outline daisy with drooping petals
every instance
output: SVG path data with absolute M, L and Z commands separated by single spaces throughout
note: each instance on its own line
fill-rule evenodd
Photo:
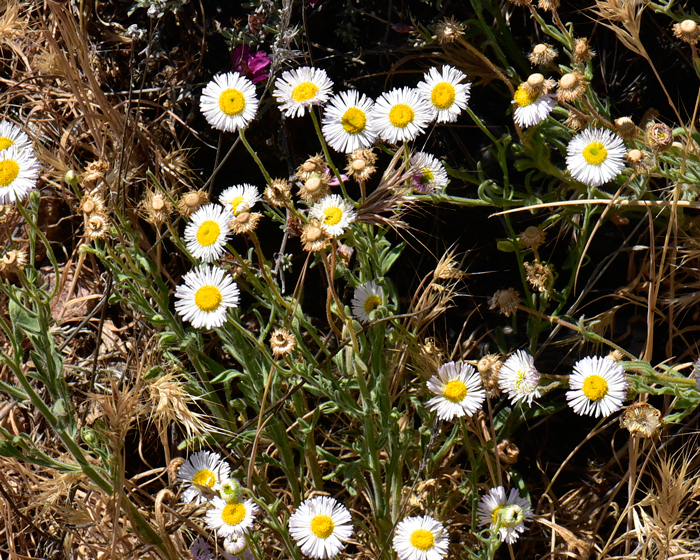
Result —
M 376 137 L 372 115 L 373 101 L 363 94 L 350 90 L 334 96 L 326 107 L 324 112 L 322 132 L 326 142 L 338 152 L 350 153 L 359 148 L 367 148 L 372 146 Z
M 440 560 L 448 555 L 449 536 L 443 525 L 438 521 L 427 515 L 420 517 L 409 517 L 404 519 L 397 525 L 393 543 L 393 547 L 400 560 Z
M 480 408 L 486 396 L 480 376 L 474 367 L 464 362 L 450 362 L 443 365 L 438 369 L 437 376 L 433 375 L 427 383 L 429 390 L 437 396 L 427 401 L 426 405 L 431 411 L 435 411 L 438 419 L 448 421 L 466 415 L 470 417 Z
M 337 555 L 345 546 L 344 542 L 348 541 L 351 537 L 353 532 L 352 518 L 347 509 L 332 497 L 320 496 L 304 500 L 289 519 L 289 532 L 306 556 L 317 559 L 329 559 Z
M 512 102 L 514 106 L 514 120 L 520 127 L 524 128 L 536 125 L 546 119 L 556 104 L 556 99 L 551 95 L 542 91 L 534 92 L 521 84 L 516 91 Z
M 394 143 L 412 140 L 424 131 L 431 118 L 431 107 L 420 95 L 418 91 L 411 88 L 405 87 L 401 89 L 394 89 L 387 93 L 382 94 L 375 103 L 374 109 L 375 127 L 380 137 L 388 142 Z
M 258 507 L 253 501 L 249 499 L 244 501 L 233 501 L 227 502 L 219 497 L 214 497 L 211 503 L 213 508 L 206 512 L 206 520 L 208 528 L 217 531 L 218 536 L 224 537 L 241 534 L 247 529 L 252 526 Z
M 330 235 L 334 237 L 340 236 L 349 225 L 356 220 L 357 215 L 352 206 L 339 195 L 335 194 L 327 196 L 313 206 L 309 212 L 309 217 L 317 219 L 324 230 Z
M 258 109 L 258 102 L 255 92 L 255 86 L 246 78 L 235 72 L 218 75 L 204 88 L 200 100 L 200 109 L 211 126 L 219 130 L 227 132 L 234 132 L 239 129 L 245 129 L 255 117 Z
M 589 128 L 574 136 L 567 146 L 567 167 L 573 178 L 589 186 L 599 186 L 613 179 L 624 169 L 627 152 L 623 140 L 618 135 L 607 129 L 597 129 Z
M 201 208 L 192 215 L 191 221 L 186 228 L 184 234 L 187 248 L 194 257 L 206 262 L 211 262 L 221 257 L 224 251 L 230 230 L 231 213 L 220 205 L 210 204 Z
M 23 200 L 31 190 L 35 188 L 39 174 L 40 166 L 38 161 L 31 150 L 21 150 L 15 145 L 0 151 L 0 204 L 11 204 Z
M 15 145 L 20 151 L 33 148 L 31 142 L 26 134 L 16 125 L 8 121 L 3 120 L 0 124 L 0 151 L 5 150 Z
M 229 307 L 236 307 L 239 302 L 239 289 L 230 276 L 222 269 L 215 266 L 202 265 L 187 273 L 183 278 L 184 284 L 177 287 L 175 294 L 176 299 L 175 308 L 178 314 L 182 316 L 183 320 L 190 322 L 194 328 L 203 328 L 210 329 L 222 326 L 226 319 L 226 312 Z
M 471 83 L 462 83 L 466 78 L 466 74 L 448 65 L 444 65 L 440 72 L 434 66 L 424 76 L 424 81 L 418 83 L 417 88 L 421 95 L 428 103 L 431 109 L 432 119 L 439 123 L 456 121 L 460 113 L 467 105 L 469 99 Z
M 218 453 L 207 451 L 199 451 L 190 456 L 180 468 L 178 474 L 178 480 L 187 486 L 182 494 L 182 498 L 185 503 L 189 503 L 194 500 L 196 504 L 201 504 L 214 497 L 214 493 L 221 482 L 227 478 L 230 472 L 230 466 L 224 461 Z
M 538 386 L 540 378 L 540 374 L 534 366 L 534 358 L 524 351 L 520 350 L 510 356 L 500 368 L 499 377 L 499 387 L 509 396 L 511 403 L 516 404 L 520 402 L 526 402 L 531 407 L 532 401 L 540 396 Z
M 355 289 L 352 305 L 353 315 L 362 323 L 367 324 L 371 321 L 370 314 L 375 309 L 383 304 L 384 300 L 382 287 L 377 284 L 376 281 L 373 280 L 362 284 Z
M 324 70 L 310 67 L 303 67 L 293 70 L 284 72 L 282 76 L 276 80 L 273 95 L 281 105 L 280 110 L 284 112 L 287 117 L 299 117 L 304 115 L 308 106 L 324 104 L 328 100 L 332 90 L 333 83 L 328 77 Z
M 245 212 L 249 212 L 252 208 L 261 198 L 259 191 L 255 186 L 248 184 L 243 184 L 230 187 L 223 191 L 219 198 L 219 202 L 235 216 Z
M 449 182 L 448 176 L 444 166 L 437 158 L 430 154 L 423 152 L 419 152 L 410 158 L 410 167 L 416 170 L 411 178 L 411 185 L 414 189 L 422 194 L 430 194 L 438 190 L 444 189 Z
M 493 531 L 498 530 L 501 541 L 510 544 L 514 543 L 526 529 L 524 522 L 532 517 L 531 505 L 529 500 L 519 497 L 517 489 L 511 489 L 507 497 L 503 485 L 490 490 L 480 501 L 478 507 L 479 523 Z
M 570 389 L 566 394 L 566 398 L 569 404 L 577 414 L 599 417 L 606 417 L 620 409 L 627 393 L 628 382 L 623 367 L 613 360 L 599 357 L 586 357 L 575 364 L 573 373 L 568 380 Z

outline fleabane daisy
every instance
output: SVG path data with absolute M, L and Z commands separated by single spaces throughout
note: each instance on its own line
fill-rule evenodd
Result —
M 187 248 L 194 257 L 206 262 L 211 262 L 221 257 L 224 251 L 230 230 L 231 213 L 225 208 L 219 205 L 210 204 L 201 208 L 191 216 L 191 221 L 187 226 L 184 233 Z
M 573 178 L 589 186 L 599 186 L 615 178 L 624 169 L 627 152 L 621 137 L 609 130 L 589 128 L 574 136 L 567 146 L 567 167 Z
M 215 266 L 202 265 L 187 273 L 183 278 L 184 284 L 177 287 L 175 294 L 176 299 L 175 306 L 176 311 L 185 320 L 190 322 L 194 328 L 203 328 L 210 329 L 222 326 L 226 319 L 226 312 L 229 307 L 236 307 L 239 302 L 239 289 L 230 276 L 222 269 Z
M 542 91 L 534 91 L 526 87 L 524 83 L 517 88 L 512 102 L 514 106 L 514 120 L 520 127 L 524 128 L 536 125 L 546 119 L 556 104 L 556 99 L 551 95 Z
M 235 185 L 224 190 L 219 197 L 219 202 L 233 214 L 233 216 L 237 216 L 242 213 L 249 212 L 256 203 L 262 199 L 258 190 L 255 186 L 248 184 L 242 184 L 240 185 Z
M 227 478 L 230 472 L 230 466 L 224 461 L 218 453 L 207 451 L 200 451 L 191 455 L 180 468 L 178 474 L 178 480 L 187 486 L 182 494 L 183 501 L 187 503 L 194 501 L 198 504 L 202 504 L 212 498 L 220 483 Z
M 320 496 L 305 500 L 289 518 L 289 532 L 301 549 L 302 553 L 310 558 L 321 559 L 329 559 L 335 556 L 345 547 L 344 543 L 351 538 L 353 531 L 351 515 L 346 508 L 332 497 Z
M 438 521 L 427 515 L 420 517 L 408 517 L 404 519 L 397 525 L 393 543 L 393 547 L 400 560 L 439 560 L 447 556 L 449 545 L 449 536 L 443 525 Z
M 426 405 L 431 411 L 435 411 L 438 419 L 449 421 L 456 417 L 471 416 L 480 408 L 486 396 L 480 376 L 474 367 L 464 362 L 449 362 L 439 368 L 436 376 L 432 376 L 427 383 L 429 390 L 437 396 L 427 401 Z
M 466 108 L 470 93 L 471 83 L 462 83 L 466 78 L 466 74 L 448 65 L 444 65 L 440 72 L 434 66 L 424 76 L 424 81 L 418 82 L 417 89 L 430 108 L 432 119 L 439 123 L 456 121 L 462 110 Z
M 427 125 L 431 120 L 431 107 L 421 96 L 416 89 L 405 87 L 401 89 L 397 88 L 382 94 L 375 102 L 374 109 L 375 127 L 380 137 L 388 142 L 394 143 L 412 140 L 424 131 Z
M 410 167 L 415 170 L 410 180 L 410 184 L 414 189 L 422 194 L 430 194 L 436 191 L 444 189 L 449 182 L 448 176 L 444 166 L 437 158 L 430 154 L 423 152 L 418 152 L 410 158 Z
M 8 121 L 3 120 L 0 124 L 0 151 L 6 150 L 15 145 L 20 151 L 31 149 L 32 145 L 27 135 L 16 125 Z
M 352 308 L 353 314 L 361 323 L 368 324 L 371 320 L 370 313 L 378 307 L 384 304 L 384 296 L 382 287 L 377 284 L 376 281 L 373 280 L 362 284 L 355 289 L 354 296 L 352 302 Z
M 258 108 L 258 101 L 256 97 L 255 87 L 251 81 L 236 72 L 231 72 L 218 75 L 204 88 L 200 100 L 200 109 L 211 126 L 219 130 L 227 132 L 234 132 L 239 129 L 245 129 L 256 116 Z
M 510 544 L 514 543 L 526 529 L 524 522 L 532 517 L 531 505 L 529 500 L 519 497 L 517 489 L 511 489 L 507 497 L 503 485 L 492 489 L 480 500 L 477 511 L 479 518 L 479 523 L 483 526 L 487 526 L 490 530 L 495 531 L 497 527 L 501 541 Z
M 240 534 L 252 526 L 256 512 L 258 511 L 258 506 L 250 499 L 243 501 L 231 501 L 227 502 L 219 497 L 214 497 L 211 502 L 213 507 L 206 514 L 206 520 L 208 528 L 217 531 L 218 536 L 223 537 L 236 534 Z
M 273 95 L 281 105 L 280 110 L 284 112 L 287 117 L 299 117 L 304 115 L 308 106 L 313 105 L 320 105 L 327 102 L 332 91 L 333 82 L 328 77 L 324 70 L 310 67 L 303 67 L 289 71 L 285 71 L 281 77 L 276 80 Z
M 351 90 L 334 95 L 324 110 L 322 132 L 326 142 L 338 152 L 350 153 L 359 148 L 367 148 L 372 146 L 376 138 L 372 113 L 373 109 L 373 101 L 363 94 Z
M 538 398 L 540 394 L 538 387 L 540 378 L 540 374 L 534 366 L 534 358 L 524 351 L 519 350 L 506 360 L 500 368 L 499 377 L 499 387 L 509 396 L 511 403 L 516 404 L 522 402 L 527 402 L 531 407 L 533 399 Z
M 575 364 L 574 371 L 568 380 L 570 389 L 566 394 L 566 398 L 569 404 L 577 414 L 599 417 L 606 417 L 620 409 L 627 393 L 628 382 L 623 367 L 613 360 L 599 357 L 586 357 Z
M 39 174 L 40 166 L 38 161 L 31 150 L 20 150 L 16 145 L 0 151 L 0 204 L 11 204 L 23 200 L 31 190 L 35 188 Z
M 313 206 L 309 212 L 309 217 L 317 219 L 324 230 L 330 235 L 334 237 L 340 236 L 349 225 L 356 220 L 357 215 L 352 206 L 339 195 L 333 194 L 325 197 Z

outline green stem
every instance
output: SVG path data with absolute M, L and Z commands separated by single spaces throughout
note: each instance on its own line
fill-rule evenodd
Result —
M 244 145 L 247 150 L 253 158 L 260 169 L 262 173 L 265 178 L 267 184 L 271 183 L 271 177 L 267 171 L 259 158 L 257 154 L 252 148 L 245 137 L 244 129 L 239 129 L 239 137 L 241 141 Z
M 345 199 L 347 200 L 351 200 L 346 191 L 345 186 L 340 173 L 333 163 L 326 143 L 321 130 L 315 111 L 311 108 L 310 112 L 315 129 L 320 142 L 327 162 L 339 182 L 341 188 Z

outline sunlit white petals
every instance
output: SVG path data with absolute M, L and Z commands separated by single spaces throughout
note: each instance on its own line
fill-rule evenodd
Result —
M 376 133 L 374 129 L 373 110 L 373 101 L 364 95 L 354 90 L 339 93 L 333 97 L 325 108 L 323 121 L 322 132 L 327 143 L 338 152 L 350 153 L 359 148 L 367 148 L 372 146 L 376 138 Z
M 255 186 L 248 184 L 243 184 L 230 187 L 223 191 L 219 198 L 219 202 L 236 217 L 242 213 L 249 212 L 257 202 L 262 199 L 258 190 Z
M 546 119 L 556 104 L 556 100 L 552 95 L 541 92 L 534 94 L 531 93 L 521 84 L 516 92 L 512 102 L 514 106 L 514 120 L 520 127 L 525 128 L 536 125 Z
M 175 294 L 176 299 L 175 306 L 176 311 L 185 321 L 189 321 L 194 328 L 203 328 L 210 329 L 222 326 L 226 320 L 226 313 L 228 308 L 237 306 L 239 302 L 239 289 L 230 276 L 222 269 L 215 266 L 202 265 L 187 273 L 183 278 L 184 284 L 177 287 Z
M 178 474 L 178 480 L 186 486 L 182 494 L 183 501 L 189 503 L 193 501 L 197 504 L 201 504 L 213 498 L 218 486 L 230 474 L 230 466 L 221 457 L 218 453 L 207 451 L 200 451 L 191 455 L 180 468 Z
M 258 510 L 258 506 L 250 499 L 243 501 L 231 501 L 227 502 L 219 497 L 214 497 L 211 502 L 213 508 L 206 512 L 206 520 L 208 528 L 217 531 L 218 536 L 223 537 L 227 537 L 235 535 L 239 535 L 252 526 L 256 514 Z
M 444 65 L 441 71 L 434 67 L 429 70 L 424 76 L 424 81 L 418 82 L 417 89 L 428 104 L 431 111 L 432 119 L 439 123 L 456 121 L 462 110 L 466 108 L 470 93 L 471 84 L 462 82 L 467 79 L 464 73 L 448 65 Z
M 471 417 L 479 410 L 486 396 L 479 373 L 470 365 L 464 362 L 449 362 L 439 368 L 436 376 L 432 376 L 427 383 L 429 390 L 437 396 L 427 401 L 426 405 L 431 411 L 435 411 L 438 419 L 449 421 L 456 417 L 458 418 L 466 415 Z
M 275 88 L 273 95 L 281 106 L 280 110 L 284 112 L 287 117 L 298 117 L 303 116 L 310 105 L 320 105 L 327 102 L 332 92 L 333 83 L 328 77 L 324 70 L 310 67 L 303 67 L 289 71 L 285 71 L 282 76 L 275 81 Z
M 522 403 L 526 403 L 530 406 L 535 398 L 541 396 L 538 387 L 540 378 L 540 374 L 534 366 L 534 358 L 522 350 L 518 350 L 506 360 L 501 367 L 499 373 L 499 386 L 509 397 L 512 404 Z
M 352 206 L 339 195 L 335 194 L 327 196 L 313 206 L 309 212 L 309 216 L 318 220 L 322 228 L 330 235 L 334 237 L 340 236 L 349 225 L 356 220 L 357 215 Z
M 397 525 L 393 543 L 393 547 L 400 560 L 440 560 L 448 555 L 449 543 L 449 536 L 442 523 L 427 515 L 420 517 L 409 517 L 404 519 Z
M 235 72 L 218 75 L 204 88 L 200 100 L 200 109 L 211 126 L 219 130 L 230 132 L 234 132 L 239 129 L 245 129 L 256 116 L 258 108 L 258 101 L 256 97 L 255 86 L 246 78 Z
M 520 498 L 517 489 L 511 489 L 507 497 L 503 485 L 490 490 L 480 501 L 477 510 L 480 525 L 488 527 L 494 532 L 497 527 L 501 541 L 510 544 L 514 543 L 526 529 L 524 522 L 531 518 L 532 514 L 530 501 L 525 498 Z
M 384 304 L 384 296 L 382 287 L 378 285 L 376 281 L 372 280 L 364 283 L 356 288 L 352 302 L 353 315 L 362 323 L 367 324 L 371 321 L 370 313 L 380 306 Z
M 345 547 L 345 543 L 351 538 L 353 532 L 352 517 L 346 508 L 332 497 L 320 496 L 303 501 L 289 520 L 289 532 L 298 545 L 305 556 L 317 559 L 329 559 L 335 556 Z
M 569 379 L 570 390 L 566 392 L 566 398 L 569 404 L 577 414 L 599 417 L 606 417 L 621 408 L 627 394 L 628 382 L 623 367 L 613 360 L 599 357 L 586 357 L 575 364 L 574 370 Z
M 21 150 L 15 145 L 0 151 L 0 204 L 11 204 L 25 199 L 29 192 L 35 188 L 40 169 L 40 164 L 30 148 Z
M 230 229 L 229 224 L 232 215 L 226 209 L 219 205 L 209 204 L 196 211 L 191 217 L 191 221 L 186 228 L 184 235 L 188 250 L 194 257 L 206 262 L 211 262 L 221 257 L 224 252 Z
M 0 124 L 0 151 L 6 150 L 15 145 L 20 151 L 32 149 L 32 144 L 28 137 L 20 128 L 20 127 L 8 121 L 3 120 Z
M 418 192 L 422 194 L 430 194 L 436 191 L 443 190 L 449 182 L 449 179 L 444 165 L 433 155 L 423 152 L 418 152 L 410 158 L 410 167 L 415 170 L 411 179 L 411 186 Z
M 618 135 L 607 129 L 597 129 L 589 128 L 574 136 L 567 146 L 567 167 L 573 178 L 589 186 L 599 186 L 612 180 L 624 169 L 627 152 L 623 140 Z
M 394 89 L 384 94 L 375 102 L 374 111 L 375 124 L 379 136 L 388 142 L 395 143 L 412 140 L 425 131 L 426 127 L 431 120 L 431 107 L 420 95 L 417 89 L 405 87 L 401 89 Z

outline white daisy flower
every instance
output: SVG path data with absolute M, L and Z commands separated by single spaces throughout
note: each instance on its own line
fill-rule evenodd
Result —
M 289 532 L 306 556 L 317 559 L 329 559 L 337 555 L 345 546 L 344 542 L 348 541 L 352 536 L 353 528 L 351 516 L 347 509 L 332 497 L 320 496 L 303 501 L 289 520 Z
M 449 182 L 448 176 L 444 166 L 437 158 L 430 154 L 423 152 L 419 152 L 410 158 L 410 167 L 415 170 L 411 180 L 412 185 L 415 190 L 423 194 L 429 194 L 445 188 Z
M 427 383 L 429 390 L 437 396 L 426 402 L 426 406 L 432 411 L 436 411 L 438 419 L 447 421 L 466 415 L 470 417 L 480 408 L 486 396 L 480 376 L 474 367 L 464 362 L 450 362 L 443 365 L 438 369 L 437 376 L 432 376 Z
M 374 110 L 375 126 L 380 137 L 388 142 L 394 143 L 412 140 L 424 131 L 431 119 L 431 106 L 424 100 L 416 89 L 405 87 L 401 89 L 394 89 L 387 93 L 382 94 L 375 103 Z
M 35 188 L 40 169 L 39 163 L 31 150 L 21 150 L 15 145 L 0 151 L 0 204 L 11 204 L 23 200 L 31 190 Z
M 443 525 L 438 521 L 427 515 L 420 517 L 408 517 L 404 519 L 397 525 L 393 543 L 393 547 L 400 560 L 439 560 L 447 556 L 449 545 L 449 536 Z
M 249 212 L 256 203 L 262 199 L 258 190 L 255 186 L 248 184 L 242 184 L 230 187 L 224 190 L 219 197 L 219 202 L 231 212 L 235 216 L 245 212 Z
M 363 94 L 350 90 L 334 96 L 324 110 L 322 132 L 326 142 L 338 152 L 350 153 L 357 149 L 371 147 L 376 139 L 372 113 L 374 102 Z
M 8 121 L 3 120 L 0 124 L 0 152 L 14 146 L 16 146 L 21 151 L 33 148 L 32 144 L 27 135 L 16 125 Z
M 183 278 L 184 284 L 176 288 L 175 297 L 179 300 L 175 302 L 175 310 L 185 320 L 190 322 L 195 329 L 203 328 L 210 329 L 222 326 L 226 319 L 226 312 L 229 307 L 236 307 L 239 302 L 239 289 L 230 276 L 222 269 L 215 266 L 202 265 L 189 272 Z
M 417 88 L 421 95 L 428 103 L 431 109 L 432 119 L 439 123 L 456 121 L 462 110 L 466 108 L 470 93 L 471 83 L 462 84 L 466 77 L 464 73 L 448 65 L 444 65 L 441 72 L 434 67 L 429 70 L 424 76 L 424 80 L 418 83 Z
M 195 212 L 191 217 L 191 221 L 187 226 L 184 233 L 187 248 L 194 257 L 206 262 L 211 262 L 221 257 L 224 252 L 230 230 L 229 223 L 231 219 L 231 213 L 220 205 L 208 204 Z
M 248 548 L 249 544 L 245 533 L 234 533 L 226 537 L 223 544 L 223 547 L 226 553 L 226 558 L 234 558 L 241 554 Z
M 340 236 L 349 225 L 356 220 L 357 215 L 352 206 L 339 195 L 333 194 L 325 197 L 313 206 L 309 211 L 309 218 L 315 218 L 319 221 L 322 228 L 330 235 L 334 237 Z
M 223 537 L 240 534 L 253 525 L 254 518 L 258 510 L 258 506 L 250 499 L 243 501 L 233 501 L 227 502 L 217 496 L 212 499 L 211 503 L 213 508 L 207 511 L 206 516 L 206 522 L 209 529 L 217 531 L 218 536 Z
M 613 360 L 599 357 L 586 357 L 575 364 L 573 373 L 568 380 L 570 389 L 566 394 L 566 398 L 569 404 L 577 414 L 599 417 L 606 417 L 621 408 L 623 402 L 626 398 L 628 383 L 623 367 Z
M 310 67 L 303 67 L 293 70 L 284 72 L 282 76 L 276 80 L 273 95 L 281 105 L 280 110 L 284 112 L 287 117 L 299 117 L 304 115 L 308 106 L 324 104 L 328 100 L 332 90 L 333 83 L 328 77 L 324 70 Z
M 185 503 L 189 503 L 194 500 L 196 504 L 201 504 L 214 497 L 214 493 L 222 481 L 227 478 L 230 472 L 230 466 L 224 461 L 218 453 L 207 451 L 199 451 L 190 456 L 180 468 L 178 474 L 178 480 L 187 485 L 182 494 L 182 498 Z
M 499 372 L 499 387 L 509 396 L 511 403 L 516 404 L 520 402 L 527 402 L 528 406 L 532 405 L 533 399 L 538 398 L 540 394 L 538 387 L 540 378 L 540 374 L 534 366 L 534 358 L 524 351 L 518 350 L 503 363 Z
M 362 284 L 355 289 L 352 305 L 353 314 L 361 323 L 368 324 L 371 320 L 370 313 L 378 307 L 384 304 L 384 300 L 383 289 L 373 280 Z
M 574 136 L 567 146 L 567 167 L 573 178 L 589 186 L 599 186 L 615 178 L 624 169 L 627 152 L 621 137 L 609 130 L 589 128 Z
M 522 83 L 516 91 L 512 102 L 515 106 L 514 113 L 514 121 L 522 128 L 534 126 L 546 119 L 556 104 L 556 100 L 552 95 L 541 92 L 533 95 L 526 90 Z
M 507 497 L 503 485 L 490 490 L 480 501 L 478 507 L 479 523 L 493 531 L 498 527 L 499 534 L 501 541 L 510 544 L 514 543 L 526 529 L 524 522 L 532 517 L 531 504 L 526 498 L 520 498 L 517 489 L 511 489 Z
M 216 129 L 228 132 L 234 132 L 239 129 L 245 129 L 255 117 L 258 109 L 255 87 L 251 81 L 235 72 L 218 75 L 204 88 L 200 100 L 200 108 L 210 125 Z

